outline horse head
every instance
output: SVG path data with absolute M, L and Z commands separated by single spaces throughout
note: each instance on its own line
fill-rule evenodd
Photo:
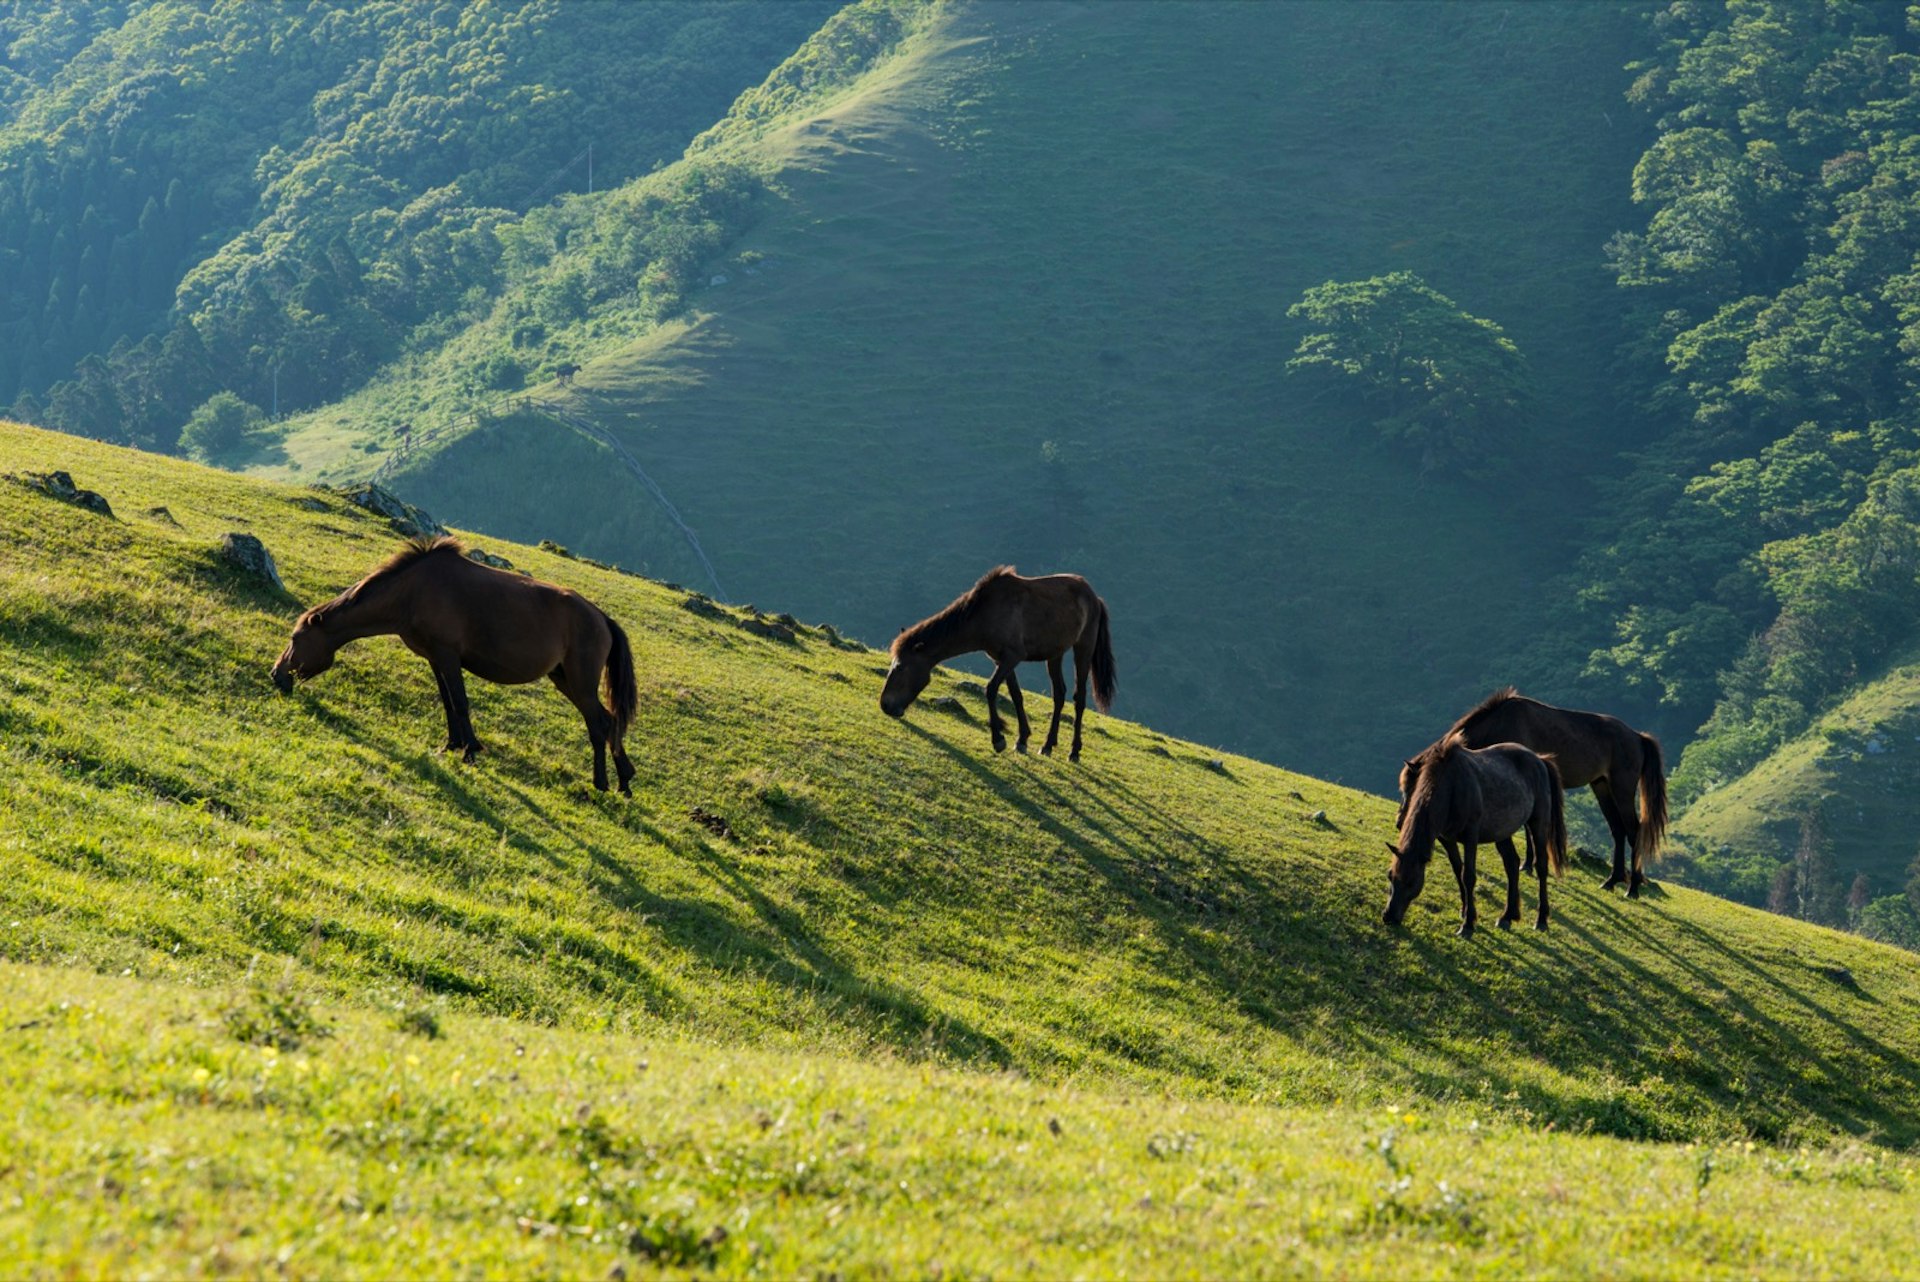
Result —
M 898 645 L 887 674 L 880 701 L 881 709 L 890 717 L 901 718 L 930 681 L 934 663 L 922 644 Z
M 306 680 L 318 675 L 332 666 L 337 647 L 325 633 L 320 610 L 308 611 L 300 618 L 287 646 L 269 674 L 274 684 L 284 694 L 290 694 L 296 680 Z

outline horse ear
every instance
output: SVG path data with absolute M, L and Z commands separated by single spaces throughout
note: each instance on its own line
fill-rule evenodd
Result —
M 1391 842 L 1383 842 L 1388 851 L 1397 857 L 1400 853 L 1398 848 Z

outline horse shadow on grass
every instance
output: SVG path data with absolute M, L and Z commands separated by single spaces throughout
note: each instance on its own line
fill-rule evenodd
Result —
M 1672 911 L 1550 884 L 1556 913 L 1549 936 L 1491 930 L 1504 898 L 1504 878 L 1482 876 L 1483 929 L 1474 940 L 1453 938 L 1453 881 L 1443 870 L 1428 886 L 1429 914 L 1407 931 L 1391 931 L 1378 923 L 1379 904 L 1354 898 L 1354 881 L 1288 861 L 1263 863 L 1155 809 L 1116 781 L 1090 771 L 1005 773 L 935 733 L 918 731 L 987 790 L 1086 865 L 1153 930 L 1187 973 L 1275 1036 L 1345 1042 L 1431 1097 L 1483 1096 L 1560 1124 L 1636 1138 L 1688 1135 L 1689 1099 L 1708 1103 L 1764 1138 L 1779 1138 L 1809 1117 L 1851 1133 L 1907 1143 L 1920 1132 L 1920 1060 L 1840 1017 L 1791 983 Z M 1762 1010 L 1762 992 L 1830 1025 L 1847 1050 Z M 1724 963 L 1709 969 L 1647 924 L 1655 911 L 1670 919 L 1684 941 L 1721 954 Z M 1487 1036 L 1511 1047 L 1511 1068 L 1502 1072 L 1499 1056 L 1448 1049 Z M 1370 846 L 1363 822 L 1342 845 Z M 1549 1088 L 1541 1063 L 1551 1063 L 1561 1078 Z M 1750 1080 L 1732 1080 L 1731 1064 L 1741 1064 Z

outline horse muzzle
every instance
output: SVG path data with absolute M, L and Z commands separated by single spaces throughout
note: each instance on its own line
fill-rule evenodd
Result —
M 270 678 L 272 682 L 282 695 L 291 695 L 295 683 L 293 674 L 289 671 L 277 667 L 270 672 Z

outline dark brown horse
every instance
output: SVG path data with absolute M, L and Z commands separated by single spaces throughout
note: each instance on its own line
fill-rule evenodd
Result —
M 984 651 L 996 664 L 985 693 L 994 751 L 1004 751 L 1005 735 L 997 701 L 998 686 L 1006 684 L 1018 719 L 1017 751 L 1025 753 L 1031 732 L 1015 670 L 1021 661 L 1046 661 L 1053 691 L 1053 717 L 1041 754 L 1050 755 L 1057 743 L 1065 695 L 1062 658 L 1070 648 L 1075 657 L 1074 730 L 1069 760 L 1079 760 L 1088 681 L 1091 674 L 1095 704 L 1103 712 L 1109 709 L 1117 686 L 1107 608 L 1085 579 L 1073 573 L 1029 578 L 1018 576 L 1010 566 L 991 569 L 968 591 L 941 612 L 901 632 L 891 648 L 892 664 L 880 699 L 883 712 L 900 718 L 929 682 L 934 666 L 960 654 Z
M 1397 843 L 1386 843 L 1393 856 L 1388 876 L 1393 889 L 1382 919 L 1398 926 L 1410 904 L 1421 893 L 1436 840 L 1443 846 L 1455 873 L 1462 900 L 1461 938 L 1473 935 L 1477 915 L 1475 897 L 1477 844 L 1492 842 L 1500 852 L 1507 877 L 1507 905 L 1497 926 L 1507 930 L 1520 918 L 1520 860 L 1511 837 L 1523 828 L 1527 834 L 1528 862 L 1537 871 L 1539 890 L 1535 929 L 1546 929 L 1549 921 L 1547 874 L 1564 868 L 1567 847 L 1563 787 L 1553 760 L 1516 743 L 1504 743 L 1477 750 L 1467 747 L 1461 734 L 1451 733 L 1427 752 L 1413 793 L 1404 806 Z M 1464 859 L 1454 846 L 1465 845 Z
M 1662 748 L 1654 736 L 1638 732 L 1610 715 L 1559 708 L 1519 695 L 1512 686 L 1497 691 L 1454 723 L 1447 734 L 1459 734 L 1470 748 L 1504 742 L 1518 743 L 1554 758 L 1566 788 L 1590 786 L 1614 839 L 1613 868 L 1602 889 L 1627 883 L 1629 897 L 1636 897 L 1646 880 L 1644 869 L 1656 856 L 1669 820 Z M 1438 748 L 1438 743 L 1405 763 L 1400 779 L 1403 823 L 1406 800 L 1416 788 L 1424 759 Z M 1625 855 L 1630 846 L 1634 854 L 1630 875 Z
M 281 692 L 330 668 L 338 648 L 360 638 L 392 634 L 431 664 L 449 727 L 446 751 L 460 750 L 469 763 L 482 748 L 470 720 L 463 671 L 502 684 L 526 684 L 548 676 L 584 716 L 593 750 L 595 787 L 607 790 L 606 749 L 611 745 L 621 793 L 628 793 L 635 770 L 624 751 L 624 736 L 636 711 L 637 695 L 631 649 L 623 630 L 600 609 L 570 590 L 468 560 L 456 539 L 417 539 L 338 597 L 301 615 L 286 649 L 270 673 Z M 603 676 L 610 708 L 601 705 L 599 692 Z

